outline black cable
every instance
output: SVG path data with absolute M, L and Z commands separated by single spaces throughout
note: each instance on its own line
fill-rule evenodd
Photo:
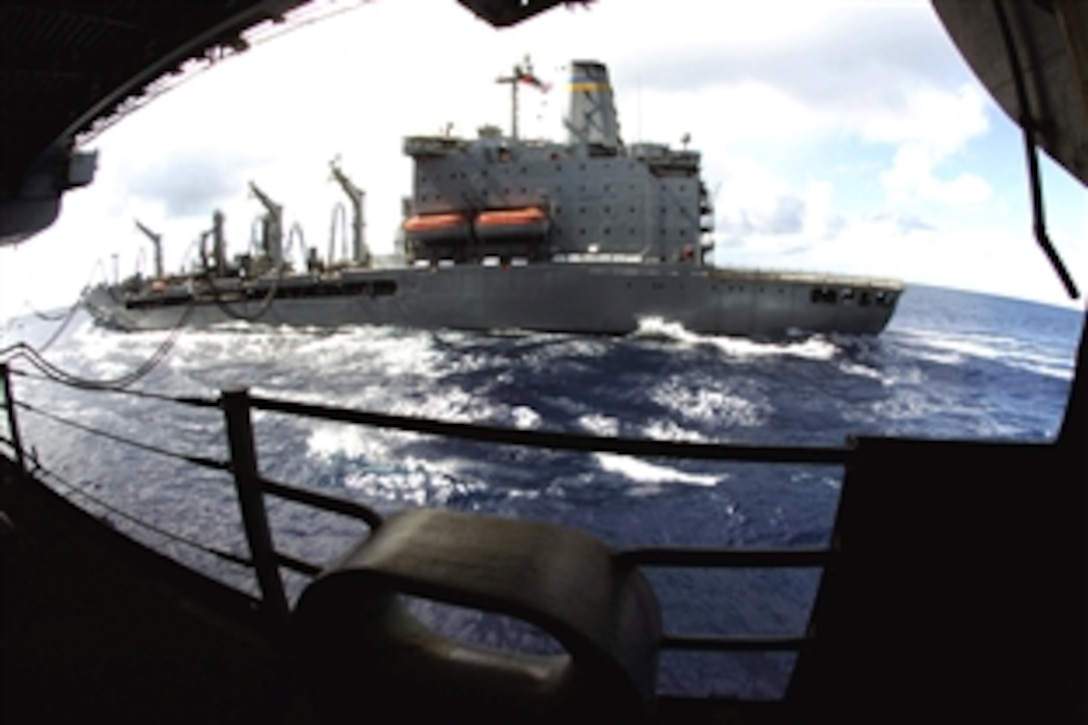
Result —
M 15 401 L 15 405 L 29 412 L 34 413 L 62 425 L 77 429 L 89 434 L 98 436 L 116 442 L 169 458 L 216 470 L 227 471 L 231 470 L 231 464 L 227 461 L 200 456 L 179 453 L 157 446 L 141 442 L 116 434 L 94 428 L 46 411 L 21 401 Z
M 54 381 L 81 389 L 119 389 L 129 386 L 149 374 L 171 351 L 193 311 L 193 304 L 189 305 L 166 339 L 157 347 L 150 357 L 129 373 L 110 380 L 94 380 L 82 377 L 64 370 L 44 358 L 41 354 L 57 340 L 74 317 L 76 312 L 83 305 L 81 301 L 76 303 L 68 310 L 65 320 L 43 345 L 37 348 L 25 342 L 19 342 L 0 349 L 0 362 L 6 363 L 13 359 L 24 359 Z M 100 258 L 92 271 L 91 278 L 103 267 Z M 108 284 L 104 286 L 111 296 L 115 296 L 112 287 Z
M 143 390 L 138 390 L 123 388 L 95 388 L 92 392 L 102 392 L 118 394 L 184 405 L 201 408 L 219 408 L 220 404 L 217 398 L 209 398 L 197 396 L 184 396 L 170 395 Z M 23 370 L 8 368 L 11 374 L 35 380 L 65 384 L 43 374 L 37 374 Z
M 114 389 L 127 387 L 149 374 L 169 353 L 175 344 L 193 310 L 194 305 L 190 304 L 167 337 L 150 356 L 133 371 L 113 379 L 103 380 L 93 380 L 70 373 L 44 359 L 34 347 L 24 343 L 18 343 L 0 351 L 0 359 L 6 362 L 14 358 L 23 358 L 50 378 L 69 386 L 84 389 Z
M 1023 133 L 1024 145 L 1029 176 L 1033 218 L 1033 229 L 1035 238 L 1057 274 L 1071 299 L 1079 299 L 1079 292 L 1075 283 L 1049 238 L 1047 233 L 1041 181 L 1038 163 L 1035 138 L 1035 122 L 1031 114 L 1022 69 L 1007 17 L 1001 0 L 992 0 L 1003 41 L 1009 60 L 1010 68 L 1020 112 L 1018 121 Z
M 65 315 L 61 318 L 46 318 L 37 313 L 40 319 L 45 319 L 51 321 L 63 320 L 57 328 L 45 342 L 37 348 L 39 353 L 45 351 L 57 341 L 75 316 L 76 312 L 80 309 L 81 303 L 78 301 L 70 306 Z
M 26 304 L 26 305 L 33 315 L 40 320 L 47 322 L 56 322 L 65 318 L 69 313 L 50 314 L 39 311 L 37 308 L 30 304 L 29 299 Z M 78 307 L 78 304 L 74 306 Z
M 256 312 L 251 314 L 237 312 L 229 307 L 230 302 L 223 298 L 223 291 L 216 287 L 213 277 L 207 269 L 200 278 L 208 285 L 212 293 L 212 300 L 223 313 L 236 320 L 251 323 L 256 322 L 266 314 L 277 294 L 279 285 L 284 275 L 285 263 L 281 260 L 269 289 Z

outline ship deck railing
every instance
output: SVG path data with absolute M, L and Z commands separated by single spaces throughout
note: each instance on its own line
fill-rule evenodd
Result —
M 291 602 L 284 585 L 284 570 L 308 579 L 319 576 L 326 563 L 305 560 L 276 549 L 265 505 L 267 496 L 353 519 L 374 531 L 382 522 L 383 516 L 366 504 L 265 477 L 261 472 L 253 430 L 254 411 L 498 445 L 509 445 L 562 451 L 615 454 L 706 461 L 769 464 L 799 464 L 846 467 L 853 448 L 846 446 L 749 445 L 612 437 L 500 427 L 366 411 L 254 394 L 243 388 L 223 390 L 218 396 L 167 395 L 146 391 L 75 385 L 89 392 L 149 399 L 156 403 L 218 411 L 223 415 L 229 455 L 226 459 L 184 453 L 91 426 L 14 395 L 13 376 L 71 386 L 70 382 L 0 364 L 0 390 L 4 397 L 8 433 L 0 438 L 18 467 L 35 480 L 61 482 L 71 499 L 95 500 L 94 490 L 66 481 L 22 437 L 20 418 L 25 415 L 41 417 L 91 436 L 198 467 L 224 472 L 233 478 L 249 555 L 232 552 L 164 530 L 160 525 L 141 520 L 138 514 L 117 510 L 99 501 L 109 512 L 173 540 L 251 570 L 256 581 L 255 605 L 273 618 L 290 618 Z M 654 569 L 825 569 L 839 554 L 833 525 L 827 545 L 812 547 L 732 547 L 638 546 L 617 550 L 615 557 L 621 564 Z M 661 651 L 716 653 L 743 652 L 787 652 L 800 654 L 813 643 L 811 620 L 807 630 L 791 634 L 727 634 L 700 632 L 665 632 L 658 643 Z

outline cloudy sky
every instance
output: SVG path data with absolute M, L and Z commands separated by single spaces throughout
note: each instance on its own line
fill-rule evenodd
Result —
M 686 133 L 703 156 L 703 175 L 716 203 L 716 264 L 869 274 L 1061 303 L 1063 290 L 1033 240 L 1019 132 L 993 104 L 950 44 L 928 2 L 839 2 L 710 0 L 599 0 L 589 8 L 558 8 L 512 29 L 494 30 L 452 0 L 374 0 L 353 10 L 270 39 L 195 76 L 97 137 L 87 146 L 101 153 L 95 184 L 67 195 L 59 222 L 17 249 L 0 249 L 0 317 L 70 303 L 84 285 L 112 272 L 114 254 L 122 275 L 150 267 L 150 247 L 134 227 L 135 218 L 165 235 L 167 267 L 180 268 L 217 207 L 225 212 L 231 254 L 246 250 L 260 205 L 246 193 L 251 179 L 285 206 L 287 222 L 301 225 L 306 243 L 326 252 L 338 189 L 329 179 L 328 163 L 335 157 L 366 194 L 367 238 L 377 252 L 390 251 L 412 168 L 401 150 L 404 135 L 439 133 L 450 123 L 454 134 L 471 136 L 485 122 L 509 127 L 509 89 L 493 82 L 528 54 L 540 78 L 555 85 L 548 93 L 522 90 L 521 135 L 560 137 L 566 63 L 573 59 L 596 59 L 610 66 L 624 140 L 678 143 Z M 1044 178 L 1051 237 L 1082 287 L 1088 287 L 1088 210 L 1084 189 L 1048 161 Z

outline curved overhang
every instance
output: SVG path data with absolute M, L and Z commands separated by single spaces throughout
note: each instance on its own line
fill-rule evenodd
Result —
M 1088 184 L 1088 4 L 1080 0 L 933 0 L 933 6 L 951 38 L 980 81 L 1007 115 L 1019 125 L 1029 124 L 1039 147 L 1083 184 Z M 1020 67 L 1026 104 L 1021 104 L 1012 60 L 1005 40 L 1000 17 L 1004 12 L 1017 63 Z
M 0 130 L 0 243 L 14 243 L 49 225 L 59 212 L 60 198 L 65 190 L 90 183 L 94 174 L 95 156 L 74 152 L 76 136 L 90 130 L 97 122 L 120 112 L 131 99 L 142 96 L 160 78 L 179 71 L 188 60 L 223 57 L 247 47 L 241 33 L 265 21 L 275 21 L 309 0 L 219 0 L 195 3 L 188 0 L 72 2 L 68 0 L 5 0 L 0 6 L 0 42 L 4 49 L 4 62 L 0 67 Z

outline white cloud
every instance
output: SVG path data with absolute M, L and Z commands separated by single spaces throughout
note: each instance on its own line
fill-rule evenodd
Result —
M 989 128 L 984 97 L 979 89 L 963 85 L 953 92 L 929 88 L 919 89 L 911 95 L 907 113 L 901 116 L 872 118 L 859 129 L 863 137 L 871 141 L 898 144 L 891 167 L 881 174 L 880 179 L 892 205 L 902 207 L 917 201 L 930 201 L 957 205 L 985 203 L 992 195 L 990 185 L 976 174 L 964 172 L 942 177 L 940 167 L 973 140 L 985 134 Z
M 887 143 L 913 143 L 922 145 L 935 156 L 944 157 L 960 149 L 967 142 L 985 133 L 990 128 L 986 112 L 987 100 L 980 88 L 964 85 L 952 88 L 927 85 L 913 87 L 905 92 L 903 105 L 894 109 L 876 108 L 846 116 L 855 122 L 857 131 L 865 141 Z
M 902 207 L 917 201 L 931 201 L 955 205 L 977 205 L 988 201 L 992 195 L 990 186 L 980 177 L 972 173 L 962 172 L 948 179 L 938 177 L 938 166 L 942 160 L 929 153 L 924 145 L 915 143 L 901 145 L 896 152 L 891 168 L 881 174 L 880 180 L 893 206 Z
M 833 187 L 831 183 L 826 181 L 813 181 L 808 184 L 804 193 L 805 206 L 806 212 L 803 223 L 805 235 L 810 238 L 827 238 L 835 236 L 839 231 L 842 225 L 842 218 L 834 212 L 833 201 Z

